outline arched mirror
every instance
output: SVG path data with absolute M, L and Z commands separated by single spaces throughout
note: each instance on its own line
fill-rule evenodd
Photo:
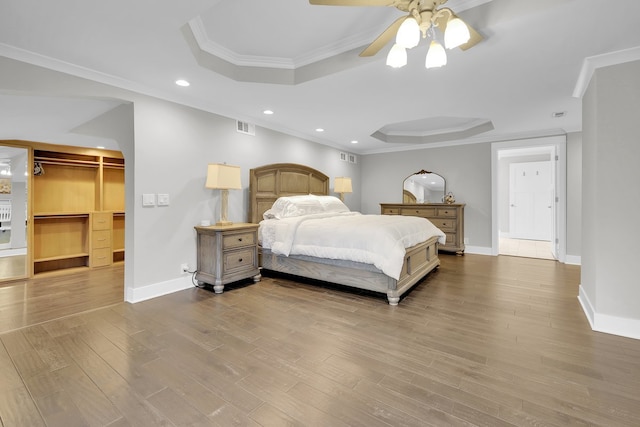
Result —
M 442 203 L 446 192 L 446 184 L 445 179 L 440 175 L 426 170 L 422 170 L 407 177 L 403 183 L 403 203 Z

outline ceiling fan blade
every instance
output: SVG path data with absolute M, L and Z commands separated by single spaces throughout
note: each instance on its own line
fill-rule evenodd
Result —
M 483 40 L 483 37 L 472 27 L 467 24 L 470 34 L 470 38 L 468 42 L 458 47 L 461 48 L 459 49 L 466 50 L 474 46 Z
M 451 12 L 451 18 L 449 18 L 449 14 L 441 14 L 436 20 L 437 27 L 444 33 L 449 19 L 456 18 L 460 19 L 466 25 L 469 30 L 470 38 L 468 42 L 462 45 L 458 46 L 461 50 L 466 50 L 474 46 L 478 43 L 484 39 L 477 31 L 458 16 Z
M 376 54 L 380 50 L 395 36 L 402 22 L 408 18 L 408 16 L 402 16 L 395 21 L 386 29 L 366 48 L 358 56 L 365 57 L 372 56 Z
M 389 6 L 394 5 L 395 1 L 393 0 L 309 0 L 310 5 L 320 5 L 343 6 Z

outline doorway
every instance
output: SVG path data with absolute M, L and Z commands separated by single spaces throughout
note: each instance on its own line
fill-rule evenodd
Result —
M 28 155 L 28 149 L 6 145 L 0 145 L 0 282 L 28 277 L 27 260 L 27 247 L 28 177 L 27 173 Z
M 564 262 L 566 244 L 565 240 L 566 184 L 566 137 L 560 136 L 496 143 L 492 145 L 492 195 L 493 202 L 492 255 L 499 254 L 558 260 Z

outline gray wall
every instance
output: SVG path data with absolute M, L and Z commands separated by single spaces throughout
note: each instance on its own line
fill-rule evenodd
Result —
M 583 222 L 581 300 L 588 311 L 592 310 L 592 323 L 596 329 L 640 338 L 640 288 L 635 267 L 638 253 L 637 243 L 640 238 L 640 226 L 636 213 L 640 208 L 640 192 L 637 188 L 640 178 L 640 169 L 638 165 L 640 154 L 638 113 L 640 108 L 640 61 L 597 69 L 583 99 L 583 183 L 582 202 Z
M 235 120 L 165 101 L 0 57 L 0 91 L 14 95 L 55 95 L 67 97 L 97 97 L 124 100 L 124 105 L 79 128 L 82 133 L 103 136 L 117 140 L 126 160 L 126 240 L 125 287 L 130 300 L 191 286 L 190 277 L 180 273 L 180 264 L 186 262 L 195 267 L 196 251 L 194 226 L 204 219 L 217 220 L 220 208 L 220 193 L 204 188 L 207 162 L 227 162 L 241 167 L 243 190 L 229 192 L 229 220 L 247 221 L 249 168 L 279 161 L 302 163 L 321 170 L 331 178 L 331 188 L 335 175 L 352 177 L 354 193 L 345 195 L 345 202 L 353 210 L 360 210 L 360 164 L 340 161 L 339 150 L 291 136 L 257 127 L 255 137 L 237 133 Z M 171 206 L 143 208 L 141 202 L 143 193 L 169 193 Z M 133 291 L 156 287 L 150 292 Z
M 446 181 L 446 192 L 451 191 L 456 198 L 456 202 L 465 203 L 465 235 L 470 246 L 491 248 L 491 143 L 475 144 L 368 155 L 362 157 L 362 208 L 364 213 L 380 213 L 380 203 L 402 203 L 402 183 L 407 176 L 423 169 L 442 175 Z
M 567 241 L 566 250 L 568 257 L 573 256 L 575 262 L 579 264 L 582 244 L 582 142 L 582 133 L 578 132 L 568 133 L 566 145 L 567 149 L 567 191 Z

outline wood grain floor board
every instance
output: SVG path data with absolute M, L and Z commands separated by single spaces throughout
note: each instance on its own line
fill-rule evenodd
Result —
M 43 277 L 34 282 L 0 285 L 0 418 L 5 425 L 75 425 L 126 426 L 233 425 L 500 426 L 640 426 L 640 341 L 591 331 L 577 299 L 580 268 L 550 261 L 510 257 L 491 257 L 468 254 L 463 257 L 441 256 L 442 266 L 420 282 L 395 308 L 387 305 L 386 296 L 315 283 L 301 283 L 290 277 L 264 277 L 260 283 L 245 282 L 226 287 L 224 294 L 194 288 L 135 304 L 122 303 L 122 267 Z M 69 306 L 51 300 L 57 296 L 68 300 Z

